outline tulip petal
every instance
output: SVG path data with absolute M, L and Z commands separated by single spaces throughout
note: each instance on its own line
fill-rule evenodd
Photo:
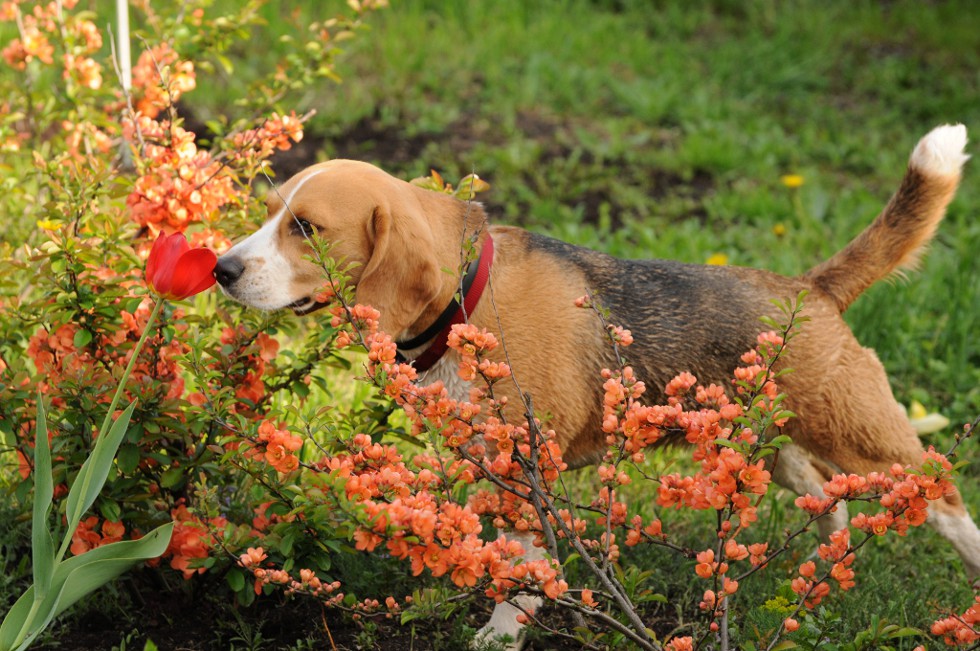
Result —
M 172 278 L 176 263 L 181 256 L 190 249 L 185 237 L 181 232 L 168 236 L 161 233 L 153 245 L 147 263 L 145 274 L 146 281 L 157 293 L 164 296 L 170 294 L 172 283 Z
M 216 253 L 203 247 L 186 251 L 176 261 L 174 265 L 169 290 L 166 294 L 167 298 L 180 299 L 187 298 L 207 289 L 215 283 L 213 272 L 217 259 Z

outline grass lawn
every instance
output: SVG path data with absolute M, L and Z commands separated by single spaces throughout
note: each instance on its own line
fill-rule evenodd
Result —
M 449 181 L 474 171 L 493 187 L 481 197 L 496 223 L 514 224 L 623 257 L 661 257 L 701 263 L 713 258 L 793 275 L 802 273 L 846 244 L 874 218 L 902 177 L 908 154 L 918 139 L 936 124 L 963 122 L 980 139 L 980 6 L 970 0 L 942 2 L 705 1 L 571 0 L 554 2 L 435 0 L 398 2 L 368 18 L 369 29 L 341 45 L 340 84 L 327 84 L 303 99 L 297 110 L 317 109 L 307 133 L 309 161 L 341 156 L 369 160 L 406 179 L 437 170 Z M 980 255 L 980 169 L 968 163 L 962 187 L 917 274 L 873 287 L 846 314 L 859 340 L 878 351 L 901 402 L 916 400 L 950 418 L 953 426 L 928 440 L 944 451 L 954 430 L 980 413 Z M 972 596 L 959 559 L 948 544 L 929 529 L 875 542 L 857 561 L 858 587 L 827 602 L 827 636 L 846 643 L 879 619 L 925 631 L 943 607 L 965 608 Z M 693 563 L 652 548 L 624 552 L 624 565 L 652 570 L 645 586 L 668 599 L 647 611 L 659 634 L 682 629 L 694 618 L 703 582 L 693 581 Z M 786 592 L 786 579 L 816 546 L 816 536 L 811 534 L 795 555 L 750 579 L 735 604 L 737 643 L 748 644 L 778 615 L 759 604 Z M 201 121 L 232 113 L 251 72 L 268 64 L 268 46 L 235 52 L 233 74 L 216 72 L 208 87 L 185 96 L 186 109 Z M 270 33 L 285 34 L 334 12 L 315 0 L 263 7 Z M 779 489 L 763 506 L 763 529 L 772 540 L 802 521 L 788 493 Z M 977 441 L 964 445 L 961 488 L 972 513 L 980 511 Z M 700 548 L 714 523 L 688 515 L 663 514 L 682 541 Z M 270 643 L 250 646 L 233 624 L 214 641 L 186 648 L 330 648 Z M 420 635 L 411 648 L 454 649 L 456 623 L 428 623 L 444 633 Z M 343 640 L 341 648 L 404 648 L 362 629 Z M 591 476 L 580 472 L 569 481 L 585 495 L 594 490 Z M 895 640 L 896 649 L 932 644 L 924 637 Z M 557 649 L 558 641 L 534 636 L 532 649 Z M 683 464 L 683 453 L 664 451 L 657 462 Z M 782 176 L 802 175 L 802 187 L 786 187 Z M 111 596 L 97 603 L 104 613 L 115 609 Z M 475 611 L 462 623 L 475 624 L 486 615 Z M 653 501 L 639 490 L 628 501 Z M 140 618 L 129 616 L 132 629 L 142 631 Z

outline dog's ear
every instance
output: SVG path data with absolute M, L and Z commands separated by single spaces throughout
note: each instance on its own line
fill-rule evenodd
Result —
M 372 305 L 381 312 L 380 329 L 396 338 L 419 317 L 427 305 L 437 297 L 440 291 L 441 274 L 436 260 L 434 240 L 430 226 L 420 212 L 412 207 L 396 207 L 380 206 L 375 208 L 369 227 L 373 229 L 374 246 L 356 288 L 356 302 Z

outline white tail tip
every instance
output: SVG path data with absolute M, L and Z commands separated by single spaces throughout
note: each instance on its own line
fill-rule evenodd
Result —
M 947 176 L 959 174 L 962 166 L 971 157 L 963 152 L 967 142 L 967 131 L 963 124 L 938 126 L 921 139 L 913 151 L 910 160 L 910 165 L 923 173 Z

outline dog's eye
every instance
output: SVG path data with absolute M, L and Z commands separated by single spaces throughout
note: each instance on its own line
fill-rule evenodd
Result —
M 295 230 L 305 236 L 312 236 L 314 233 L 314 228 L 312 224 L 308 221 L 304 219 L 295 219 L 294 224 Z

